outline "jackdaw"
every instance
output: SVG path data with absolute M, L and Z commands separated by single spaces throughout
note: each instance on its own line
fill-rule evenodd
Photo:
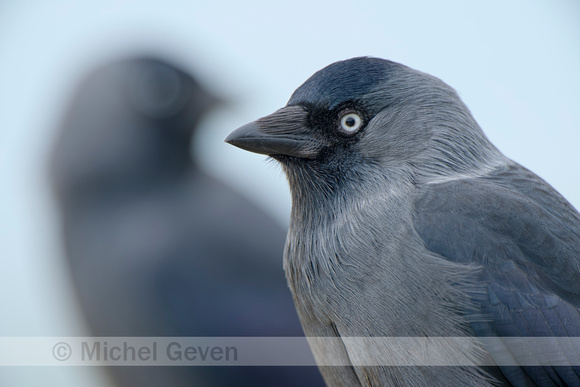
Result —
M 348 367 L 320 367 L 326 382 L 331 386 L 433 385 L 448 386 L 486 385 L 496 383 L 520 385 L 580 385 L 580 363 L 572 358 L 578 348 L 565 348 L 567 339 L 549 355 L 573 359 L 563 364 L 505 362 L 509 349 L 495 353 L 482 344 L 484 338 L 499 338 L 500 344 L 509 342 L 505 337 L 580 337 L 580 214 L 558 192 L 536 175 L 503 155 L 487 138 L 455 91 L 439 79 L 391 61 L 366 56 L 333 63 L 313 75 L 293 93 L 286 107 L 235 130 L 225 141 L 248 151 L 269 155 L 280 163 L 288 179 L 292 198 L 291 222 L 284 255 L 284 268 L 304 330 L 309 337 L 338 337 L 339 346 L 313 340 L 310 345 L 319 364 L 352 364 Z M 465 338 L 460 346 L 444 340 L 437 349 L 442 356 L 458 360 L 445 367 L 388 367 L 388 359 L 399 351 L 387 345 L 376 348 L 373 341 L 348 340 L 353 337 L 424 337 Z M 530 348 L 539 359 L 548 348 Z M 491 364 L 480 360 L 492 356 Z M 475 365 L 492 365 L 483 369 Z
M 81 83 L 63 122 L 52 159 L 52 180 L 60 208 L 67 260 L 83 314 L 94 336 L 304 336 L 284 277 L 281 259 L 286 232 L 261 210 L 227 186 L 201 170 L 191 158 L 190 144 L 199 121 L 218 101 L 190 75 L 177 67 L 154 57 L 142 57 L 112 63 L 95 70 Z M 220 386 L 321 385 L 323 381 L 316 367 L 111 367 L 109 371 L 120 386 Z

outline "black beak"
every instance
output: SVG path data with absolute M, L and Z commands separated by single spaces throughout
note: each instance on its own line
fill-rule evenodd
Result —
M 282 155 L 303 158 L 315 158 L 322 148 L 323 144 L 312 137 L 312 133 L 307 124 L 307 112 L 302 106 L 287 106 L 266 117 L 242 126 L 234 131 L 226 138 L 225 142 L 251 152 L 273 156 Z

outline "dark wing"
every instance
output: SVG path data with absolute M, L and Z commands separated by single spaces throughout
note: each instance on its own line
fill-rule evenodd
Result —
M 571 205 L 543 180 L 518 164 L 503 167 L 484 177 L 450 181 L 425 186 L 415 204 L 414 226 L 428 249 L 453 262 L 480 265 L 482 270 L 469 292 L 482 318 L 473 318 L 470 324 L 476 335 L 506 337 L 580 337 L 580 215 Z M 580 385 L 580 349 L 560 347 L 558 356 L 566 355 L 574 367 L 499 367 L 504 377 L 516 386 L 532 381 L 540 385 Z M 534 351 L 546 353 L 545 349 L 530 348 Z

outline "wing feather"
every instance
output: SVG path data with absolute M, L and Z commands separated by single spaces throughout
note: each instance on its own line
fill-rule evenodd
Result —
M 514 163 L 483 177 L 450 181 L 425 186 L 415 204 L 414 226 L 428 249 L 453 262 L 480 265 L 482 269 L 478 283 L 473 283 L 473 289 L 466 289 L 484 319 L 472 319 L 471 326 L 477 336 L 520 337 L 580 336 L 580 214 L 550 186 L 531 172 Z M 573 362 L 574 367 L 515 367 L 500 367 L 502 373 L 512 384 L 526 383 L 529 378 L 539 385 L 579 385 L 580 365 Z M 549 350 L 570 354 L 575 350 L 570 348 L 557 348 L 543 349 L 530 348 L 538 352 L 538 356 L 549 356 Z

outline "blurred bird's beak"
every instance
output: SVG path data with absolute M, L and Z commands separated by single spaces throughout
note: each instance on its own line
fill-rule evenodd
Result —
M 251 152 L 273 156 L 282 155 L 303 158 L 315 158 L 323 147 L 322 143 L 313 138 L 307 123 L 307 112 L 302 106 L 287 106 L 268 116 L 242 126 L 231 133 L 224 141 L 230 144 Z

